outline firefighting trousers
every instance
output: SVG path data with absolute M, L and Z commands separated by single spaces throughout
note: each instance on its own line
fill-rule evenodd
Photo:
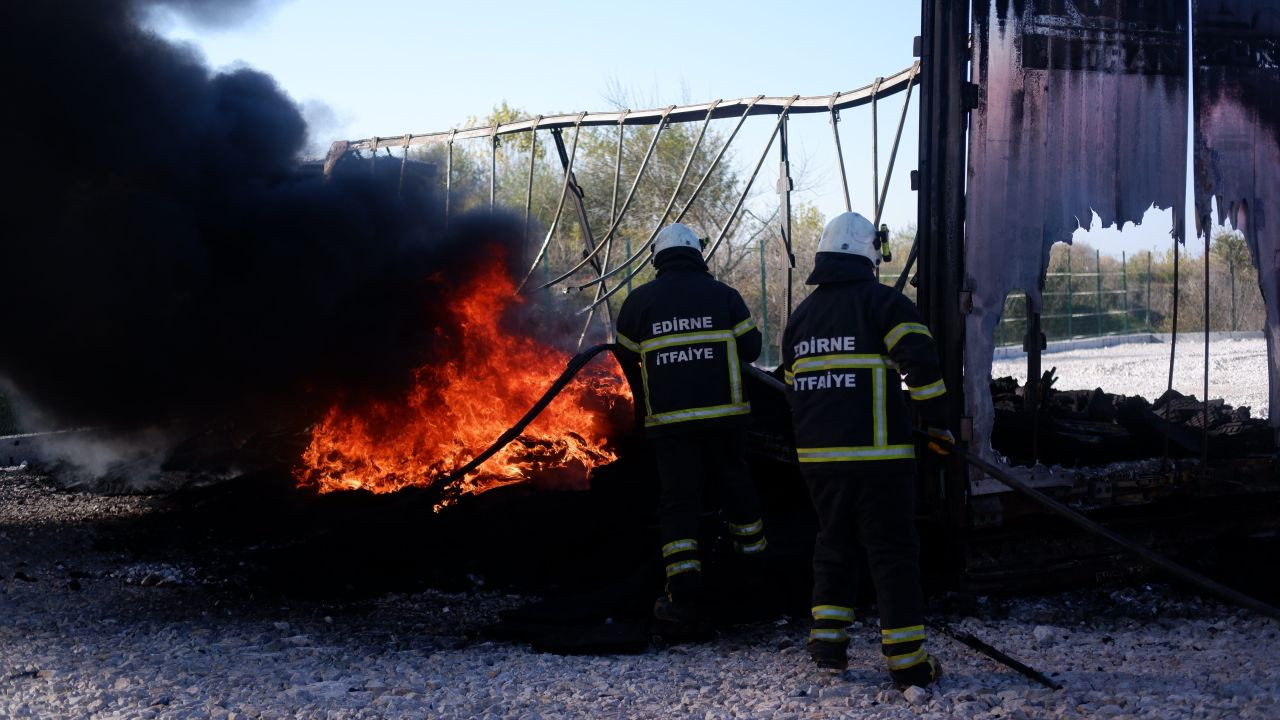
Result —
M 745 457 L 746 433 L 740 428 L 727 428 L 667 436 L 653 439 L 661 485 L 659 505 L 659 526 L 668 597 L 675 602 L 697 602 L 702 590 L 702 554 L 699 548 L 699 518 L 708 481 L 717 489 L 723 517 L 737 553 L 744 556 L 757 556 L 767 547 L 758 501 Z
M 852 622 L 859 578 L 859 546 L 864 548 L 880 614 L 882 651 L 891 670 L 913 667 L 927 657 L 924 651 L 923 602 L 919 565 L 919 544 L 914 521 L 914 477 L 910 475 L 873 476 L 852 474 L 845 476 L 807 478 L 807 483 L 820 522 L 814 554 L 813 626 L 809 641 L 848 644 L 847 628 Z

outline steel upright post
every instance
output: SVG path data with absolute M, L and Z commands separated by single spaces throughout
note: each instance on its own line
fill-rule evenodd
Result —
M 967 142 L 970 21 L 969 3 L 938 0 L 923 0 L 921 8 L 921 33 L 918 47 L 921 66 L 919 129 L 917 216 L 918 274 L 917 303 L 937 345 L 945 383 L 948 426 L 957 429 L 962 440 L 968 440 L 969 426 L 964 420 L 963 369 L 964 343 L 964 202 Z M 962 534 L 968 526 L 967 475 L 961 463 L 952 462 L 931 472 L 942 472 L 942 482 L 927 476 L 918 496 L 924 502 L 937 502 L 950 529 Z M 964 544 L 959 534 L 948 544 L 949 566 L 963 571 Z
M 1147 252 L 1147 291 L 1143 293 L 1146 303 L 1147 309 L 1143 311 L 1143 324 L 1147 324 L 1147 333 L 1151 332 L 1151 257 L 1153 253 L 1150 249 Z
M 1230 281 L 1231 303 L 1231 333 L 1237 332 L 1237 316 L 1236 293 L 1235 267 L 1234 258 L 1235 252 L 1231 250 L 1228 254 L 1229 275 Z
M 758 251 L 760 258 L 760 266 L 761 298 L 760 303 L 762 346 L 762 358 L 765 366 L 770 365 L 769 361 L 770 351 L 768 328 L 767 293 L 767 279 L 765 245 L 765 233 L 761 233 L 758 243 Z
M 789 171 L 790 165 L 789 158 L 788 119 L 783 117 L 778 130 L 780 166 L 777 188 L 779 195 L 781 224 L 780 228 L 787 260 L 787 278 L 784 311 L 784 322 L 789 319 L 792 311 L 793 277 L 793 269 L 795 265 L 795 258 L 792 245 L 792 228 L 791 195 L 793 184 Z
M 1073 317 L 1074 313 L 1073 298 L 1073 283 L 1071 259 L 1072 258 L 1071 247 L 1069 244 L 1066 253 L 1066 282 L 1067 288 L 1066 339 L 1070 340 L 1074 337 L 1073 330 Z
M 1130 305 L 1129 300 L 1127 278 L 1127 258 L 1125 252 L 1122 250 L 1122 275 L 1123 305 L 1123 333 L 1128 334 L 1130 329 L 1129 320 Z
M 1102 313 L 1102 272 L 1100 262 L 1100 251 L 1095 249 L 1095 313 L 1097 328 L 1097 336 L 1103 336 Z

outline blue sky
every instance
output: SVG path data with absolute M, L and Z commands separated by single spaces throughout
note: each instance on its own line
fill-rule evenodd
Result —
M 176 17 L 155 17 L 154 27 L 168 37 L 193 44 L 214 68 L 245 64 L 270 73 L 293 98 L 307 107 L 317 146 L 325 147 L 335 139 L 434 131 L 462 125 L 469 117 L 483 116 L 502 101 L 532 113 L 612 109 L 610 94 L 617 87 L 628 93 L 633 108 L 757 95 L 816 95 L 852 89 L 911 65 L 913 37 L 919 33 L 919 5 L 907 2 L 648 2 L 432 3 L 397 0 L 367 0 L 359 4 L 332 0 L 294 0 L 262 10 L 238 25 L 219 29 L 195 28 Z M 791 123 L 793 174 L 797 174 L 798 200 L 813 203 L 828 217 L 844 210 L 831 132 L 825 115 L 797 116 Z M 870 114 L 866 107 L 842 113 L 840 128 L 854 209 L 871 215 Z M 915 221 L 915 198 L 908 185 L 909 171 L 916 167 L 917 95 L 912 101 L 885 211 L 885 221 L 897 228 Z M 1153 211 L 1141 228 L 1099 230 L 1078 236 L 1112 253 L 1168 246 L 1170 212 Z M 773 120 L 754 117 L 735 141 L 737 163 L 748 166 L 760 154 Z M 882 102 L 879 109 L 881 178 L 902 102 L 901 93 Z M 756 187 L 773 187 L 776 161 L 767 161 Z

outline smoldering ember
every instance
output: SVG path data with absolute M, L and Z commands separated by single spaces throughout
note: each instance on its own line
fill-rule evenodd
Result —
M 0 12 L 8 145 L 0 297 L 0 718 L 1280 718 L 1280 262 L 1280 230 L 1265 220 L 1280 181 L 1280 25 L 1271 2 L 1026 2 L 687 7 L 673 14 L 633 5 L 571 3 L 554 13 L 373 1 L 354 14 L 315 0 L 77 0 L 9 3 Z

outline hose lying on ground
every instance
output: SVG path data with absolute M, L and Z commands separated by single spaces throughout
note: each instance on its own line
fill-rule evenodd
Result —
M 925 622 L 929 627 L 982 654 L 1053 690 L 1061 690 L 1063 686 L 1049 678 L 1042 673 L 1019 661 L 971 634 L 955 630 L 945 623 L 936 620 Z
M 943 445 L 970 464 L 1044 508 L 1092 534 L 1102 537 L 1129 553 L 1179 579 L 1196 586 L 1226 601 L 1252 610 L 1268 617 L 1280 620 L 1280 609 L 1242 593 L 1198 573 L 1167 558 L 1138 543 L 1122 537 L 1026 484 L 999 467 L 975 454 L 920 431 L 915 433 L 923 439 Z

